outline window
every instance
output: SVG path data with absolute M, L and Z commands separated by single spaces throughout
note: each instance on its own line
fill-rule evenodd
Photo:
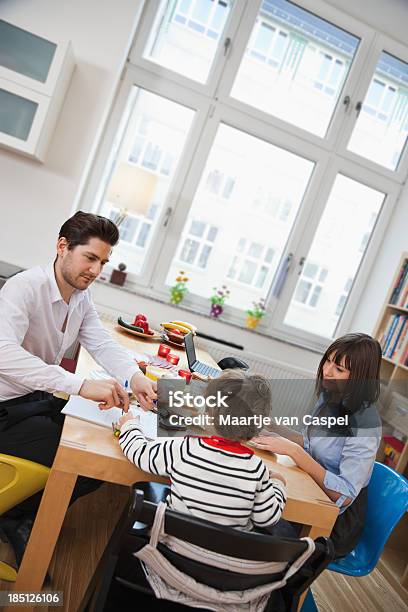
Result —
M 206 182 L 206 188 L 209 192 L 226 200 L 230 199 L 232 195 L 236 181 L 235 177 L 228 176 L 216 169 L 210 171 L 207 177 Z
M 219 230 L 220 238 L 212 252 L 205 278 L 189 274 L 189 293 L 205 298 L 209 296 L 214 286 L 226 284 L 233 279 L 236 283 L 230 287 L 229 304 L 239 309 L 252 301 L 255 289 L 257 298 L 266 298 L 280 259 L 291 231 L 314 167 L 312 162 L 237 129 L 220 124 L 190 208 L 190 213 L 185 223 L 183 232 L 190 228 L 193 220 L 200 218 L 208 224 L 215 221 Z M 255 196 L 263 191 L 271 198 L 276 198 L 280 205 L 276 221 L 254 205 Z M 226 207 L 219 205 L 218 199 L 213 197 L 214 190 L 217 194 L 225 193 L 228 177 L 240 177 L 231 193 Z M 167 285 L 171 284 L 181 266 L 175 256 L 167 276 Z M 242 246 L 241 237 L 251 235 L 242 251 L 242 258 L 237 252 Z M 273 245 L 273 252 L 266 249 L 266 245 Z
M 398 166 L 406 145 L 408 133 L 408 63 L 402 61 L 385 52 L 382 52 L 373 77 L 365 98 L 348 146 L 349 150 L 386 167 L 395 170 Z
M 335 181 L 315 234 L 304 268 L 285 318 L 286 324 L 315 333 L 325 332 L 327 337 L 334 337 L 339 318 L 337 305 L 344 290 L 344 277 L 354 280 L 363 254 L 360 249 L 361 243 L 367 227 L 378 218 L 384 199 L 384 194 L 346 176 L 338 175 Z M 310 316 L 299 308 L 299 303 L 312 305 L 315 309 L 315 316 Z M 324 279 L 318 278 L 319 287 L 314 294 L 316 277 L 318 273 L 319 266 L 323 267 Z M 330 233 L 332 226 L 336 228 L 335 234 Z
M 387 223 L 393 205 L 406 178 L 408 50 L 320 0 L 303 2 L 316 13 L 287 0 L 261 0 L 257 5 L 239 0 L 160 0 L 146 3 L 138 32 L 104 140 L 84 196 L 84 202 L 93 202 L 93 210 L 120 220 L 120 243 L 114 250 L 114 263 L 126 262 L 129 287 L 132 283 L 165 300 L 180 268 L 188 270 L 189 284 L 184 304 L 197 312 L 208 312 L 208 300 L 215 286 L 226 285 L 230 292 L 222 315 L 225 320 L 241 324 L 253 300 L 265 299 L 264 333 L 321 350 L 328 340 L 347 331 Z
M 328 273 L 327 269 L 322 267 L 317 264 L 306 262 L 301 278 L 298 283 L 294 297 L 295 301 L 313 308 L 316 308 L 323 288 L 323 285 Z
M 270 271 L 275 252 L 273 248 L 254 242 L 249 241 L 244 238 L 240 238 L 236 249 L 237 255 L 234 255 L 233 259 L 227 274 L 228 279 L 237 281 L 246 285 L 250 285 L 259 289 L 263 288 L 267 277 Z
M 218 40 L 222 32 L 228 13 L 228 3 L 223 0 L 180 0 L 177 4 L 172 20 L 175 23 L 183 26 L 211 39 Z
M 336 317 L 340 317 L 342 313 L 348 297 L 348 295 L 352 286 L 353 280 L 352 278 L 348 278 L 345 284 L 343 289 L 343 293 L 341 294 L 335 311 L 335 315 Z
M 216 239 L 218 232 L 218 228 L 201 221 L 196 220 L 192 220 L 190 226 L 188 233 L 186 235 L 178 256 L 179 261 L 190 266 L 195 266 L 202 269 L 206 268 Z
M 146 260 L 147 248 L 153 238 L 153 234 L 168 194 L 170 183 L 183 148 L 194 114 L 191 110 L 162 97 L 133 86 L 130 90 L 124 115 L 111 156 L 106 165 L 101 190 L 98 195 L 100 213 L 117 220 L 123 218 L 119 226 L 121 243 L 113 252 L 112 260 L 115 265 L 123 259 L 136 275 L 141 273 Z M 125 249 L 130 245 L 140 248 Z
M 206 82 L 231 9 L 231 0 L 180 0 L 174 1 L 162 0 L 153 28 L 144 52 L 144 57 L 194 80 L 201 82 Z
M 232 91 L 232 96 L 243 102 L 319 136 L 324 136 L 328 128 L 345 79 L 359 44 L 358 38 L 286 0 L 265 0 L 262 4 L 244 57 L 241 63 Z M 254 59 L 258 61 L 258 66 L 254 66 Z
M 257 19 L 250 43 L 247 52 L 250 57 L 265 63 L 276 68 L 280 66 L 284 57 L 289 40 L 288 33 L 276 26 L 261 19 Z
M 320 65 L 316 79 L 314 83 L 315 88 L 322 91 L 330 96 L 334 96 L 338 93 L 338 89 L 341 84 L 342 80 L 344 66 L 344 62 L 340 59 L 326 53 L 320 51 Z

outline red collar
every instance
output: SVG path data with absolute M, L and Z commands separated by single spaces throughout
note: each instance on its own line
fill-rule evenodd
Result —
M 210 437 L 203 437 L 201 438 L 204 442 L 210 446 L 233 453 L 238 454 L 246 454 L 253 455 L 255 451 L 243 445 L 239 441 L 235 441 L 217 436 L 212 436 Z

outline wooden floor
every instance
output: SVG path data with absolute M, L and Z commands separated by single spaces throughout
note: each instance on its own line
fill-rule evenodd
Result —
M 110 534 L 128 498 L 128 490 L 118 485 L 104 484 L 98 491 L 77 501 L 68 512 L 50 569 L 52 580 L 51 589 L 64 591 L 64 612 L 76 612 L 81 601 L 94 569 L 101 555 Z M 331 572 L 325 571 L 314 584 L 312 590 L 320 612 L 408 612 L 408 597 L 403 599 L 390 585 L 377 568 L 369 576 L 362 578 L 352 578 Z M 13 556 L 8 545 L 0 543 L 0 560 L 13 562 Z M 10 587 L 9 583 L 0 582 L 0 589 L 6 590 Z M 61 611 L 60 607 L 47 610 Z M 73 574 L 74 567 L 76 576 L 74 585 Z
M 329 571 L 324 571 L 312 586 L 312 590 L 316 604 L 320 612 L 408 612 L 408 594 L 403 600 L 376 568 L 372 573 L 367 576 L 359 578 L 350 577 Z

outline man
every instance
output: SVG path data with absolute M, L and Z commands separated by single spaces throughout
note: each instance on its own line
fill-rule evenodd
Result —
M 119 241 L 118 228 L 107 218 L 83 212 L 78 212 L 62 225 L 57 243 L 57 258 L 47 268 L 35 267 L 10 278 L 0 292 L 0 452 L 20 457 L 51 466 L 57 450 L 64 420 L 60 412 L 66 402 L 53 396 L 53 392 L 64 392 L 97 401 L 101 410 L 120 405 L 126 413 L 129 405 L 128 393 L 121 384 L 128 380 L 131 389 L 144 409 L 151 409 L 156 398 L 156 385 L 142 374 L 128 352 L 113 340 L 100 321 L 90 295 L 89 287 L 109 260 L 112 247 Z M 0 528 L 10 541 L 15 551 L 18 565 L 21 560 L 41 497 L 38 493 L 0 518 Z M 66 352 L 77 340 L 113 378 L 108 380 L 91 380 L 65 370 L 59 365 Z M 71 501 L 97 488 L 102 483 L 88 478 L 79 477 Z

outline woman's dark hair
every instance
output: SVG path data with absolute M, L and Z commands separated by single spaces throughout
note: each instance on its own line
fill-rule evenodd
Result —
M 205 390 L 205 396 L 217 396 L 217 392 L 226 397 L 225 402 L 226 406 L 221 404 L 211 409 L 211 415 L 214 419 L 214 428 L 220 436 L 236 441 L 246 441 L 259 434 L 263 427 L 261 422 L 255 422 L 254 416 L 260 421 L 271 413 L 271 389 L 267 379 L 260 375 L 250 373 L 246 370 L 236 368 L 224 370 L 219 377 L 210 381 Z M 226 417 L 236 417 L 242 421 L 238 424 L 225 422 Z
M 64 237 L 67 241 L 69 251 L 78 245 L 87 244 L 91 238 L 98 238 L 112 246 L 116 245 L 119 239 L 119 232 L 117 227 L 112 221 L 105 217 L 95 214 L 78 211 L 62 225 L 59 234 L 59 238 Z
M 339 338 L 330 345 L 324 354 L 318 367 L 316 383 L 316 394 L 319 395 L 324 390 L 323 379 L 323 365 L 330 356 L 339 366 L 344 358 L 344 365 L 350 372 L 350 377 L 345 384 L 343 395 L 346 410 L 351 413 L 361 408 L 368 403 L 373 403 L 378 400 L 380 392 L 380 371 L 382 352 L 379 342 L 367 334 L 359 333 L 350 333 Z

